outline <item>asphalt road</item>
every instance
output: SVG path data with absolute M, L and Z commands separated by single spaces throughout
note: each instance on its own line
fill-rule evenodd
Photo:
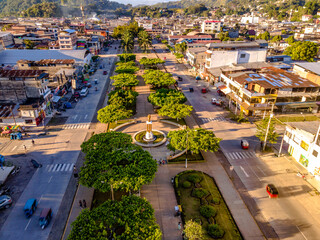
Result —
M 68 117 L 67 121 L 61 126 L 57 127 L 56 131 L 50 131 L 50 134 L 44 137 L 36 139 L 36 145 L 32 146 L 31 140 L 13 141 L 2 150 L 3 153 L 10 154 L 24 151 L 23 145 L 27 145 L 27 156 L 36 160 L 42 164 L 42 168 L 37 169 L 21 196 L 17 201 L 1 230 L 0 235 L 0 239 L 24 239 L 28 240 L 33 239 L 47 239 L 51 229 L 53 222 L 50 223 L 48 227 L 43 230 L 39 227 L 38 218 L 43 208 L 51 207 L 53 211 L 53 221 L 55 221 L 55 216 L 59 208 L 68 184 L 73 172 L 73 167 L 77 160 L 80 152 L 80 146 L 85 138 L 96 110 L 97 104 L 101 96 L 104 83 L 109 85 L 109 80 L 106 75 L 102 75 L 103 70 L 110 72 L 117 49 L 116 51 L 113 46 L 106 55 L 101 55 L 103 59 L 101 63 L 105 65 L 105 69 L 99 69 L 91 78 L 91 80 L 98 79 L 98 91 L 94 90 L 95 86 L 94 83 L 87 96 L 79 101 L 73 109 L 69 109 L 60 117 Z M 34 215 L 29 220 L 24 216 L 23 209 L 25 202 L 30 198 L 36 198 L 38 201 L 38 207 Z
M 278 163 L 276 157 L 270 158 L 269 162 L 264 162 L 255 154 L 255 149 L 259 147 L 260 142 L 255 136 L 255 126 L 252 124 L 238 124 L 225 117 L 229 114 L 220 107 L 211 104 L 211 98 L 220 98 L 214 87 L 209 85 L 201 80 L 197 83 L 186 67 L 181 64 L 177 64 L 174 56 L 168 53 L 163 53 L 162 46 L 159 44 L 155 46 L 159 56 L 162 60 L 166 56 L 166 64 L 167 70 L 177 76 L 181 76 L 184 80 L 179 85 L 190 103 L 194 107 L 195 115 L 199 120 L 201 127 L 212 130 L 218 137 L 223 139 L 220 145 L 223 152 L 235 172 L 239 177 L 251 197 L 255 202 L 259 209 L 259 220 L 272 227 L 280 239 L 319 239 L 320 233 L 320 222 L 319 218 L 320 208 L 319 204 L 314 204 L 316 199 L 309 195 L 310 188 L 306 183 L 299 181 L 295 175 L 286 173 L 285 166 Z M 280 195 L 279 199 L 269 199 L 265 189 L 266 184 L 274 182 L 279 189 Z M 243 150 L 240 145 L 240 139 L 245 139 L 249 141 L 251 147 L 247 150 Z M 270 230 L 270 235 L 265 231 L 266 238 L 277 238 Z M 204 94 L 200 92 L 203 87 L 208 88 L 209 92 Z M 189 87 L 193 87 L 195 92 L 189 92 Z

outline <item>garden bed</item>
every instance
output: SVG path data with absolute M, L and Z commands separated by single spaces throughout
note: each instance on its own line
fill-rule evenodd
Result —
M 201 223 L 205 234 L 205 239 L 212 239 L 214 238 L 208 234 L 208 228 L 215 228 L 218 224 L 218 228 L 222 229 L 222 237 L 217 237 L 216 239 L 232 240 L 243 239 L 225 202 L 213 178 L 202 172 L 194 171 L 192 170 L 179 173 L 175 178 L 175 190 L 178 202 L 182 207 L 182 219 L 184 223 L 189 220 L 192 220 Z
M 152 131 L 153 135 L 157 138 L 153 141 L 153 143 L 157 143 L 161 142 L 164 138 L 165 136 L 159 132 L 157 131 Z M 136 141 L 142 143 L 147 144 L 149 143 L 143 140 L 144 135 L 145 137 L 146 131 L 143 131 L 139 133 L 135 136 L 135 139 Z
M 123 120 L 118 120 L 117 122 L 113 122 L 108 124 L 108 131 L 110 131 L 110 129 L 113 129 L 118 126 L 122 124 L 126 123 L 130 121 L 132 121 L 132 119 L 125 119 Z
M 186 158 L 187 156 L 187 161 L 190 162 L 203 162 L 205 161 L 201 153 L 197 154 L 191 154 L 191 153 L 189 150 L 186 157 L 186 154 L 184 154 L 176 158 L 171 159 L 167 162 L 170 163 L 174 163 L 181 162 L 185 163 Z

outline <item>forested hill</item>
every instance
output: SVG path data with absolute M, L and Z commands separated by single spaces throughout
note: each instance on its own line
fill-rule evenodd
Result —
M 104 0 L 0 0 L 0 15 L 5 16 L 27 16 L 26 12 L 37 17 L 48 17 L 64 15 L 71 15 L 75 16 L 81 14 L 80 9 L 81 3 L 85 8 L 86 13 L 96 12 L 98 14 L 102 14 L 111 10 L 115 10 L 119 8 L 126 9 L 132 6 L 125 5 L 114 1 Z
M 175 1 L 162 3 L 159 3 L 153 6 L 157 7 L 170 8 L 185 8 L 196 5 L 197 4 L 203 4 L 208 7 L 212 7 L 216 6 L 217 7 L 221 5 L 225 5 L 226 3 L 230 1 L 231 0 L 183 0 L 179 1 Z

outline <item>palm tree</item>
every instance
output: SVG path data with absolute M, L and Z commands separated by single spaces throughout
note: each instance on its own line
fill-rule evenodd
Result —
M 138 37 L 139 39 L 138 40 L 140 47 L 144 49 L 144 52 L 146 52 L 147 48 L 149 48 L 152 44 L 151 36 L 145 31 L 141 31 L 140 33 L 139 31 Z
M 125 31 L 122 35 L 121 39 L 121 43 L 126 53 L 127 52 L 129 52 L 127 51 L 133 49 L 133 38 L 132 34 L 128 31 Z

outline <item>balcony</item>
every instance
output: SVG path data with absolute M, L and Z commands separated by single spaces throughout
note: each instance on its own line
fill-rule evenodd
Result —
M 266 95 L 264 93 L 260 93 L 252 92 L 244 88 L 242 88 L 241 91 L 246 95 L 249 97 L 261 97 Z

